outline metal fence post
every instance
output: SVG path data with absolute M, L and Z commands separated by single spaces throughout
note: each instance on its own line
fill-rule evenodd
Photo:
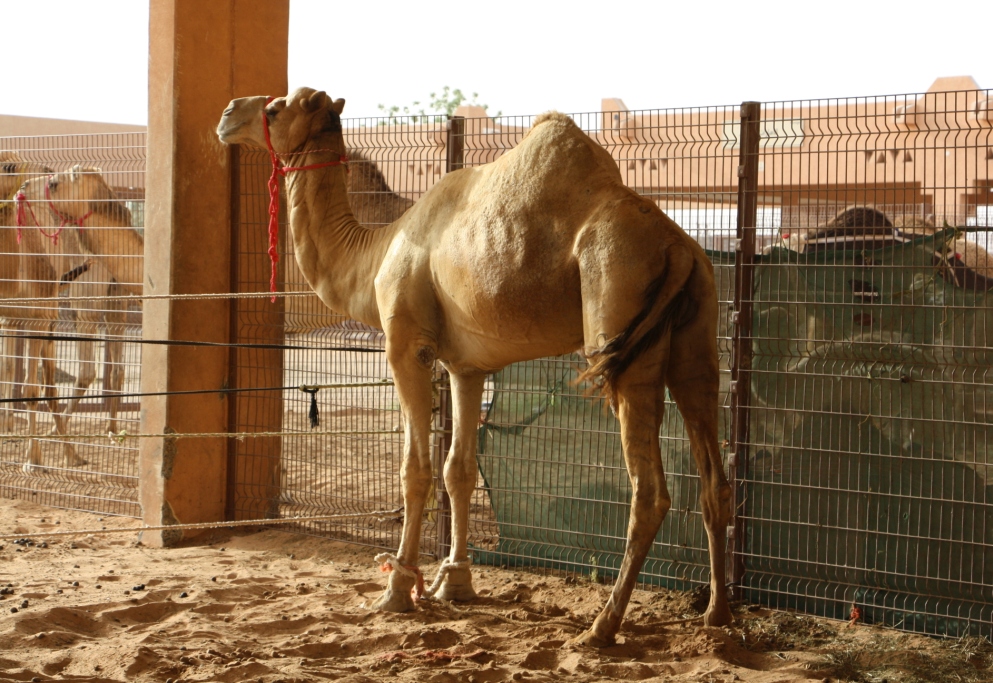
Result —
M 745 102 L 741 104 L 740 117 L 736 247 L 735 256 L 735 278 L 732 327 L 731 388 L 731 436 L 729 469 L 732 488 L 731 581 L 734 598 L 740 598 L 745 569 L 744 553 L 746 544 L 744 512 L 744 482 L 747 476 L 752 348 L 752 307 L 757 216 L 759 144 L 760 140 L 761 106 L 759 102 Z
M 465 122 L 465 117 L 461 116 L 451 116 L 449 122 L 446 141 L 447 159 L 446 173 L 463 168 L 464 162 Z

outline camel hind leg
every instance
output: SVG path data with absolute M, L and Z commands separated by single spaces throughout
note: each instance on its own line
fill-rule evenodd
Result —
M 708 538 L 711 567 L 710 602 L 704 616 L 704 624 L 714 626 L 728 625 L 732 620 L 726 589 L 726 557 L 727 527 L 731 519 L 731 491 L 718 445 L 719 375 L 716 322 L 717 316 L 715 297 L 703 299 L 697 316 L 689 323 L 673 332 L 671 356 L 666 382 L 683 418 L 689 438 L 691 451 L 697 465 L 701 481 L 701 507 Z
M 108 335 L 106 342 L 106 361 L 104 365 L 104 374 L 103 383 L 104 393 L 110 395 L 107 400 L 109 417 L 106 428 L 107 431 L 116 433 L 118 429 L 118 421 L 117 417 L 121 400 L 119 395 L 122 391 L 124 382 L 123 349 L 123 342 L 112 338 Z
M 620 424 L 622 445 L 629 478 L 633 489 L 625 552 L 617 581 L 605 606 L 589 630 L 574 640 L 576 644 L 604 647 L 613 644 L 645 559 L 671 504 L 663 469 L 658 435 L 664 413 L 664 387 L 663 380 L 668 359 L 668 339 L 662 339 L 656 347 L 634 361 L 613 387 L 617 414 Z
M 42 465 L 41 448 L 36 438 L 37 414 L 39 407 L 37 399 L 40 393 L 40 387 L 38 383 L 39 351 L 36 347 L 36 342 L 32 341 L 27 345 L 27 373 L 23 389 L 23 397 L 25 401 L 28 423 L 27 433 L 28 439 L 25 449 L 26 461 L 22 468 L 24 472 L 29 474 L 37 472 Z
M 78 367 L 77 378 L 73 390 L 73 396 L 67 403 L 63 415 L 66 424 L 77 408 L 79 402 L 96 377 L 95 346 L 95 341 L 77 341 Z

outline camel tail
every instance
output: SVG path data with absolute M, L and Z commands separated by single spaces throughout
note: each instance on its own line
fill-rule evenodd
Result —
M 666 337 L 672 330 L 677 329 L 691 320 L 697 311 L 697 302 L 683 289 L 696 267 L 696 259 L 683 247 L 674 245 L 666 253 L 666 265 L 661 274 L 649 283 L 644 293 L 644 305 L 627 326 L 625 330 L 610 340 L 601 348 L 586 354 L 589 366 L 579 377 L 578 381 L 592 381 L 593 392 L 601 395 L 616 409 L 616 389 L 618 380 L 636 359 Z M 672 252 L 677 249 L 691 258 L 672 259 Z

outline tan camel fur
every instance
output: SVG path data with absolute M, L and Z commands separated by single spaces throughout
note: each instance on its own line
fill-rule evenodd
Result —
M 387 226 L 400 217 L 414 202 L 393 192 L 374 161 L 368 159 L 360 152 L 348 149 L 349 167 L 347 192 L 354 217 L 364 226 L 375 229 Z M 328 327 L 329 309 L 315 296 L 288 298 L 285 303 L 285 333 L 307 332 Z M 286 263 L 286 283 L 298 284 L 305 281 L 294 259 Z
M 30 283 L 47 275 L 45 260 L 38 256 L 24 256 L 17 235 L 14 196 L 21 184 L 32 175 L 51 172 L 47 167 L 23 160 L 16 152 L 0 151 L 0 190 L 3 201 L 0 209 L 0 297 L 4 302 L 0 307 L 0 316 L 3 320 L 4 354 L 0 374 L 1 397 L 8 401 L 13 400 L 18 353 L 14 331 L 48 332 L 55 314 L 52 304 L 33 306 L 19 305 L 11 301 L 30 296 Z M 24 393 L 37 396 L 37 364 L 40 359 L 52 358 L 51 362 L 42 361 L 44 377 L 43 384 L 50 389 L 49 395 L 54 396 L 54 351 L 48 351 L 52 343 L 33 340 L 28 342 L 28 358 L 34 359 L 29 372 L 28 387 L 34 387 Z M 14 425 L 14 413 L 12 404 L 4 403 L 0 415 L 0 427 L 5 432 L 12 432 Z M 55 400 L 48 402 L 58 429 L 61 425 L 60 418 L 56 413 L 57 406 Z M 34 434 L 34 406 L 32 402 L 29 413 L 30 433 Z M 75 454 L 67 450 L 67 462 L 75 462 Z M 38 445 L 31 439 L 27 448 L 29 452 Z
M 70 296 L 110 296 L 141 292 L 143 242 L 131 225 L 130 212 L 115 197 L 97 170 L 77 166 L 66 172 L 33 179 L 24 183 L 19 190 L 31 209 L 22 228 L 21 269 L 32 268 L 35 274 L 23 281 L 23 296 L 52 299 L 53 304 L 27 307 L 47 314 L 46 331 L 52 330 L 57 317 L 57 303 L 60 289 Z M 95 336 L 100 328 L 106 331 L 110 373 L 104 380 L 104 389 L 117 394 L 123 388 L 122 343 L 119 338 L 123 330 L 125 314 L 122 302 L 72 302 L 76 333 Z M 96 376 L 95 341 L 78 342 L 79 372 L 72 398 L 61 416 L 55 416 L 55 433 L 65 434 L 69 417 Z M 32 367 L 39 361 L 55 369 L 54 343 L 39 341 L 38 353 L 29 353 L 29 378 L 34 377 Z M 32 471 L 41 464 L 38 443 L 30 437 L 25 471 Z M 110 418 L 106 429 L 115 431 L 119 398 L 109 400 Z M 84 464 L 75 454 L 72 444 L 67 442 L 63 446 L 67 463 L 72 466 Z M 29 435 L 35 435 L 35 412 L 29 403 Z M 44 382 L 48 395 L 54 395 L 55 389 L 46 371 Z M 41 229 L 51 235 L 62 225 L 57 242 L 42 234 Z
M 477 477 L 475 453 L 479 408 L 486 375 L 514 362 L 584 350 L 592 363 L 585 375 L 598 381 L 617 412 L 633 494 L 626 551 L 617 581 L 605 608 L 577 642 L 601 646 L 613 643 L 641 567 L 670 504 L 661 461 L 659 434 L 667 385 L 684 418 L 702 481 L 702 506 L 711 552 L 711 600 L 703 621 L 717 626 L 732 621 L 725 590 L 725 530 L 730 518 L 730 492 L 717 442 L 719 376 L 716 333 L 718 307 L 712 267 L 703 250 L 650 201 L 625 187 L 613 159 L 563 114 L 543 114 L 520 145 L 489 165 L 449 173 L 393 224 L 380 230 L 364 229 L 355 218 L 346 197 L 347 169 L 341 165 L 287 175 L 289 217 L 297 260 L 309 283 L 330 308 L 385 331 L 387 351 L 406 425 L 401 473 L 405 513 L 398 558 L 402 566 L 417 566 L 423 510 L 431 478 L 432 372 L 437 358 L 451 373 L 454 421 L 452 446 L 443 473 L 452 504 L 452 552 L 444 562 L 439 597 L 466 601 L 474 597 L 467 552 L 468 508 Z M 340 116 L 345 102 L 304 87 L 284 98 L 248 97 L 232 101 L 216 129 L 223 143 L 265 146 L 263 111 L 269 126 L 273 148 L 300 166 L 337 160 L 345 149 Z M 411 610 L 415 574 L 401 568 L 390 573 L 387 589 L 373 607 L 393 611 Z

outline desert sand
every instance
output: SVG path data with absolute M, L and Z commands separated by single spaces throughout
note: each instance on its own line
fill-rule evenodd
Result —
M 372 559 L 377 550 L 263 527 L 210 532 L 176 548 L 160 549 L 143 546 L 134 533 L 31 539 L 30 533 L 137 526 L 137 520 L 45 508 L 27 501 L 0 499 L 0 533 L 22 538 L 0 542 L 0 681 L 185 682 L 410 681 L 420 683 L 488 683 L 500 681 L 635 681 L 787 683 L 805 681 L 990 681 L 993 651 L 985 640 L 942 641 L 861 624 L 850 625 L 737 603 L 734 626 L 708 629 L 696 621 L 669 623 L 698 616 L 699 595 L 669 591 L 636 591 L 616 646 L 600 650 L 570 647 L 566 642 L 590 624 L 610 589 L 587 578 L 480 567 L 474 571 L 478 600 L 458 605 L 422 600 L 414 613 L 401 614 L 372 613 L 365 608 L 383 589 L 386 579 Z M 437 562 L 422 565 L 429 580 Z

